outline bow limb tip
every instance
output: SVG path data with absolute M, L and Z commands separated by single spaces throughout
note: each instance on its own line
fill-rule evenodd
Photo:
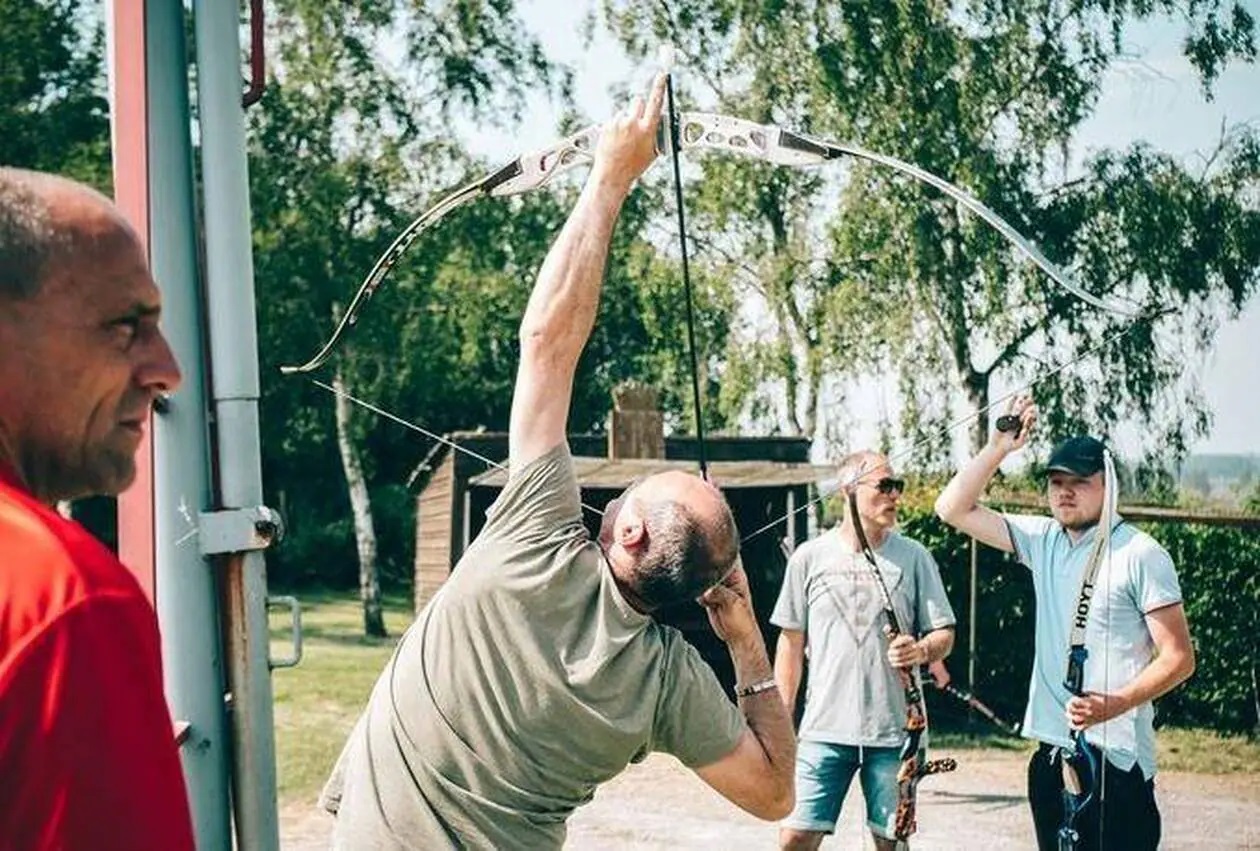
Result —
M 661 73 L 671 74 L 675 66 L 676 56 L 676 49 L 672 43 L 667 42 L 660 45 L 657 52 L 657 63 Z
M 279 367 L 281 373 L 287 375 L 300 374 L 312 371 L 322 364 L 319 360 L 300 365 L 283 365 Z

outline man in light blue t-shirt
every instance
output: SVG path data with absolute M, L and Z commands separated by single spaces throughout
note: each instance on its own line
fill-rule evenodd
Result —
M 1054 850 L 1063 814 L 1060 748 L 1071 748 L 1070 730 L 1081 730 L 1102 767 L 1102 802 L 1096 796 L 1076 817 L 1081 849 L 1154 849 L 1160 838 L 1160 815 L 1154 798 L 1155 750 L 1152 701 L 1183 682 L 1194 670 L 1194 656 L 1176 572 L 1168 553 L 1149 536 L 1119 519 L 1111 531 L 1110 554 L 1101 561 L 1087 613 L 1084 695 L 1074 696 L 1065 688 L 1071 620 L 1082 590 L 1082 578 L 1104 506 L 1104 446 L 1093 437 L 1071 437 L 1054 448 L 1047 466 L 1047 497 L 1053 517 L 1002 514 L 977 504 L 980 494 L 1007 455 L 1024 447 L 1036 421 L 1036 407 L 1026 395 L 1015 400 L 1011 412 L 1021 422 L 1018 432 L 995 431 L 987 446 L 953 478 L 936 502 L 936 511 L 945 522 L 988 545 L 1011 553 L 1032 571 L 1036 606 L 1035 654 L 1023 734 L 1042 743 L 1029 766 L 1029 796 L 1039 847 Z
M 854 453 L 840 463 L 840 481 L 854 483 L 858 518 L 846 510 L 842 523 L 800 546 L 791 556 L 771 621 L 781 628 L 775 659 L 775 678 L 788 711 L 793 710 L 807 654 L 809 675 L 796 762 L 796 807 L 780 829 L 780 844 L 785 849 L 816 849 L 825 835 L 833 832 L 853 775 L 859 774 L 869 826 L 879 851 L 893 850 L 898 793 L 899 751 L 905 736 L 906 700 L 897 671 L 942 660 L 952 649 L 955 619 L 936 564 L 926 548 L 894 531 L 904 480 L 897 479 L 885 456 L 870 451 Z M 861 523 L 905 633 L 890 643 L 885 637 L 884 602 L 874 574 L 863 555 L 855 523 Z

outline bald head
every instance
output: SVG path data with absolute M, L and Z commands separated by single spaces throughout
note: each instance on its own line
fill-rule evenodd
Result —
M 840 485 L 844 490 L 868 481 L 873 482 L 883 477 L 893 475 L 887 459 L 883 454 L 872 450 L 860 450 L 847 455 L 840 463 L 838 472 Z
M 84 254 L 105 248 L 113 241 L 136 241 L 135 234 L 108 199 L 87 186 L 59 176 L 0 166 L 0 299 L 22 300 L 34 297 L 45 281 L 57 274 L 66 263 Z
M 726 576 L 738 554 L 738 536 L 733 516 L 720 490 L 698 477 L 678 470 L 653 475 L 630 488 L 606 508 L 600 542 L 626 558 L 615 558 L 614 569 L 623 583 L 648 610 L 695 598 Z

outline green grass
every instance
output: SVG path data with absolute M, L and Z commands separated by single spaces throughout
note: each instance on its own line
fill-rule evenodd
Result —
M 1260 738 L 1243 736 L 1227 736 L 1209 730 L 1164 728 L 1157 731 L 1157 762 L 1160 771 L 1171 771 L 1208 774 L 1255 774 L 1260 763 Z
M 941 748 L 955 750 L 984 750 L 1014 753 L 1029 753 L 1036 748 L 1036 742 L 1020 737 L 998 733 L 974 733 L 940 732 L 933 730 L 930 737 L 930 747 L 934 749 Z
M 1220 775 L 1237 774 L 1255 774 L 1260 763 L 1260 739 L 1244 736 L 1227 736 L 1209 730 L 1195 729 L 1164 728 L 1157 731 L 1157 765 L 1159 771 Z M 975 734 L 944 732 L 932 732 L 930 747 L 955 750 L 982 750 L 1015 754 L 1029 754 L 1037 745 L 1031 740 L 987 733 Z
M 304 656 L 298 667 L 274 671 L 273 678 L 279 791 L 281 803 L 314 802 L 375 682 L 388 659 L 396 641 L 412 620 L 409 598 L 393 597 L 385 599 L 388 640 L 368 639 L 363 636 L 362 611 L 356 595 L 345 592 L 302 592 L 295 594 L 303 605 Z M 270 618 L 273 657 L 286 656 L 290 653 L 291 635 L 288 610 L 272 610 Z
M 296 594 L 303 604 L 304 658 L 297 668 L 276 670 L 273 677 L 279 785 L 282 804 L 314 801 L 397 639 L 412 620 L 409 598 L 395 597 L 386 598 L 386 623 L 391 637 L 382 641 L 363 637 L 361 607 L 353 592 L 301 592 Z M 1213 774 L 1254 773 L 1260 762 L 1260 739 L 1226 736 L 1203 730 L 1162 729 L 1157 733 L 1159 770 Z M 1016 754 L 1030 751 L 1034 745 L 1027 740 L 993 734 L 978 735 L 933 733 L 932 748 L 981 749 Z M 271 615 L 272 656 L 288 655 L 290 643 L 288 611 L 274 610 Z

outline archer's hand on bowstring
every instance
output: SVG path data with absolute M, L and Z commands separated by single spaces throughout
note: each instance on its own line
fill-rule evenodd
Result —
M 1087 692 L 1083 695 L 1072 696 L 1067 703 L 1065 714 L 1072 730 L 1084 730 L 1097 724 L 1103 723 L 1122 714 L 1131 708 L 1125 699 L 1118 695 L 1093 692 Z
M 889 644 L 887 652 L 888 661 L 895 668 L 908 670 L 928 663 L 929 659 L 927 649 L 912 637 L 903 633 L 892 639 Z
M 661 120 L 666 81 L 664 74 L 657 74 L 646 98 L 636 96 L 627 107 L 608 121 L 601 129 L 594 155 L 594 162 L 590 181 L 596 185 L 608 186 L 624 195 L 637 178 L 654 162 L 657 155 L 656 147 L 658 126 Z
M 1030 395 L 1021 393 L 1013 398 L 1006 407 L 1005 414 L 1019 417 L 1021 426 L 1017 432 L 1005 432 L 994 429 L 989 440 L 989 446 L 1005 455 L 1018 451 L 1025 446 L 1035 426 L 1039 414 L 1035 403 Z
M 700 596 L 697 600 L 705 609 L 715 633 L 728 645 L 751 640 L 761 641 L 760 629 L 753 609 L 747 578 L 741 562 L 737 559 L 734 567 L 723 581 Z

